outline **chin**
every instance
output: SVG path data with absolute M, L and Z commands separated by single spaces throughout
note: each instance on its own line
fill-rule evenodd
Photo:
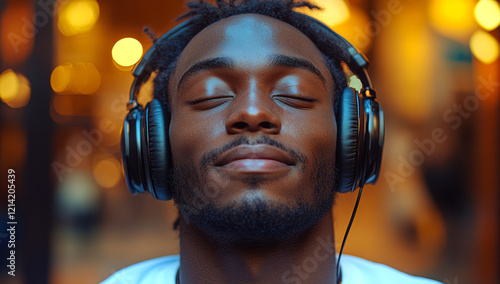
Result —
M 326 212 L 325 208 L 331 208 L 331 206 L 318 204 L 311 202 L 305 203 L 297 200 L 292 204 L 284 204 L 264 198 L 262 194 L 257 193 L 244 196 L 245 197 L 221 208 L 212 204 L 208 204 L 199 210 L 192 211 L 184 217 L 188 224 L 193 225 L 206 234 L 218 241 L 234 243 L 261 244 L 278 242 L 282 242 L 294 238 L 301 233 L 314 226 L 322 217 Z M 333 196 L 322 201 L 326 203 L 333 204 Z

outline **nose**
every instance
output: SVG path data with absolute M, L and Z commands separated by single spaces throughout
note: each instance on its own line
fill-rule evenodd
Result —
M 278 134 L 281 129 L 281 121 L 272 111 L 272 106 L 273 102 L 270 97 L 255 91 L 251 91 L 241 95 L 233 102 L 233 110 L 226 122 L 226 130 L 228 134 L 237 134 L 247 132 L 261 132 L 267 134 Z

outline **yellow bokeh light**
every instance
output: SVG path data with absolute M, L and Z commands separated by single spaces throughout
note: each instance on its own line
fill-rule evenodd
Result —
M 99 13 L 99 7 L 96 1 L 74 1 L 70 3 L 68 9 L 68 20 L 69 24 L 78 29 L 87 30 L 94 25 L 98 17 Z
M 474 15 L 476 20 L 480 26 L 489 31 L 490 31 L 496 28 L 500 25 L 500 6 L 498 2 L 491 0 L 480 0 L 476 5 L 474 11 Z
M 474 8 L 474 3 L 470 0 L 431 0 L 429 5 L 430 21 L 436 30 L 446 36 L 460 40 L 466 40 L 476 27 L 473 16 L 471 12 Z
M 24 107 L 30 101 L 31 91 L 30 84 L 27 78 L 21 74 L 16 73 L 10 69 L 9 69 L 0 74 L 0 99 L 4 101 L 6 104 L 12 108 L 17 108 Z
M 59 18 L 58 25 L 59 29 L 63 35 L 70 36 L 83 33 L 90 31 L 97 21 L 100 13 L 99 6 L 96 0 L 74 0 L 63 3 L 60 7 L 59 12 Z
M 313 3 L 322 8 L 322 10 L 311 10 L 307 8 L 300 8 L 296 10 L 300 12 L 306 14 L 315 18 L 322 22 L 328 26 L 333 27 L 342 23 L 346 21 L 350 18 L 350 12 L 348 6 L 344 0 L 317 0 Z
M 19 84 L 18 91 L 16 95 L 12 100 L 8 101 L 6 101 L 6 104 L 10 106 L 12 108 L 19 108 L 23 107 L 27 105 L 30 99 L 31 95 L 31 89 L 29 80 L 23 75 L 21 74 L 16 74 L 18 79 Z
M 116 158 L 112 157 L 113 158 L 108 158 L 100 161 L 96 163 L 93 169 L 94 177 L 97 183 L 101 186 L 105 188 L 109 188 L 113 187 L 120 181 L 121 177 L 121 164 Z
M 14 99 L 17 95 L 19 90 L 19 86 L 20 84 L 19 79 L 16 73 L 10 69 L 9 69 L 0 74 L 0 97 L 4 102 L 8 102 Z
M 471 38 L 470 43 L 470 48 L 475 57 L 479 59 L 483 63 L 489 64 L 493 62 L 498 59 L 499 55 L 499 44 L 497 40 L 491 35 L 484 31 L 480 30 L 475 32 Z
M 137 40 L 133 38 L 127 37 L 129 38 L 124 38 L 115 43 L 112 49 L 112 55 L 113 59 L 117 64 L 121 66 L 128 67 L 133 65 L 138 62 L 141 57 L 143 53 L 143 48 L 141 43 Z

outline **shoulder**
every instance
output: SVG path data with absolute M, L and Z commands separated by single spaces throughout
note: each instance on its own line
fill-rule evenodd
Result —
M 359 284 L 363 283 L 378 284 L 398 284 L 402 283 L 409 284 L 440 284 L 437 281 L 419 277 L 417 277 L 406 274 L 388 266 L 382 264 L 376 263 L 353 256 L 347 255 L 343 255 L 340 260 L 343 279 L 342 284 Z
M 166 256 L 148 260 L 130 266 L 118 271 L 102 282 L 100 284 L 127 284 L 138 283 L 143 284 L 156 283 L 175 284 L 175 278 L 180 262 L 178 255 L 173 255 L 171 256 Z

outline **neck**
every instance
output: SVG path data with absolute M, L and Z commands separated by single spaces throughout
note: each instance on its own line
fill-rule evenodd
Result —
M 181 221 L 180 226 L 180 246 L 181 266 L 179 274 L 180 284 L 189 283 L 302 283 L 330 284 L 336 282 L 336 264 L 333 227 L 333 219 L 331 209 L 325 215 L 315 226 L 292 239 L 281 242 L 266 243 L 246 242 L 228 242 L 215 240 L 192 225 Z

